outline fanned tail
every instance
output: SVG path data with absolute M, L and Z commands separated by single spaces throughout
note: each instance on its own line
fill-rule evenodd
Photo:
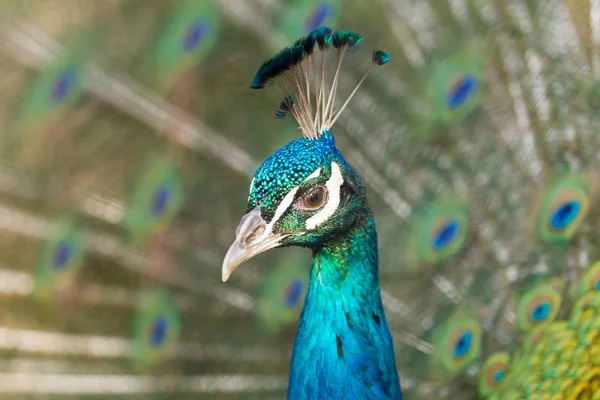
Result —
M 457 398 L 478 391 L 482 397 L 560 393 L 591 390 L 580 379 L 599 376 L 593 363 L 569 361 L 557 355 L 591 331 L 578 318 L 598 312 L 591 304 L 596 282 L 594 263 L 600 255 L 592 241 L 597 228 L 598 156 L 582 143 L 597 143 L 598 137 L 589 136 L 598 128 L 593 90 L 596 84 L 588 58 L 594 57 L 588 30 L 574 29 L 562 2 L 533 6 L 527 1 L 512 1 L 505 4 L 484 1 L 470 2 L 448 1 L 441 5 L 432 1 L 399 10 L 390 2 L 389 17 L 404 53 L 394 53 L 395 65 L 402 72 L 397 82 L 377 85 L 378 97 L 390 97 L 370 113 L 356 114 L 366 124 L 376 121 L 393 132 L 371 130 L 358 164 L 373 190 L 383 194 L 392 211 L 377 220 L 383 247 L 396 249 L 381 260 L 381 276 L 389 323 L 395 337 L 402 386 L 410 398 Z M 568 47 L 567 43 L 587 35 L 587 45 Z M 585 344 L 580 351 L 595 354 L 595 346 Z M 355 144 L 367 140 L 350 130 Z M 552 379 L 564 386 L 551 388 Z M 548 338 L 539 348 L 540 337 Z

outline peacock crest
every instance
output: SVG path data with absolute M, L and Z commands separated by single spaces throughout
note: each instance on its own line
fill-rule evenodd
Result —
M 335 108 L 335 102 L 342 64 L 345 54 L 357 52 L 364 38 L 357 33 L 350 31 L 333 31 L 328 27 L 320 27 L 298 40 L 291 46 L 286 48 L 263 64 L 253 79 L 251 87 L 255 89 L 261 89 L 270 84 L 276 84 L 278 90 L 285 93 L 275 117 L 282 118 L 289 112 L 296 120 L 304 137 L 310 139 L 318 139 L 324 131 L 329 131 L 371 70 L 370 67 L 342 106 Z M 380 66 L 389 63 L 390 55 L 382 50 L 374 50 L 372 56 L 373 66 Z M 326 67 L 329 53 L 337 54 L 335 73 L 331 82 L 327 82 Z

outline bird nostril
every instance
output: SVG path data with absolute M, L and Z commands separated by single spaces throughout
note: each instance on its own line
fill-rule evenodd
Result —
M 257 226 L 250 234 L 246 236 L 245 241 L 247 243 L 251 242 L 257 239 L 265 230 L 265 226 L 261 224 L 262 225 Z

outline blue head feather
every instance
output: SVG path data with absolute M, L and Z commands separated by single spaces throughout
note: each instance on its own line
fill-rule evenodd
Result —
M 255 76 L 252 83 L 251 88 L 256 89 L 261 89 L 268 83 L 284 72 L 290 69 L 301 61 L 305 55 L 302 44 L 297 44 L 283 50 L 275 56 L 263 64 Z
M 262 65 L 252 81 L 251 88 L 256 89 L 260 89 L 280 75 L 300 63 L 306 57 L 311 55 L 314 49 L 315 42 L 321 50 L 329 47 L 332 43 L 331 29 L 327 27 L 323 27 L 313 31 L 306 36 L 298 40 L 291 46 L 281 51 Z M 355 42 L 357 38 L 353 36 Z
M 324 49 L 332 45 L 332 32 L 331 28 L 327 27 L 320 27 L 311 32 L 308 36 L 314 37 L 320 49 Z
M 360 47 L 361 42 L 363 41 L 363 37 L 359 34 L 355 32 L 351 31 L 337 31 L 332 36 L 332 43 L 335 48 L 340 49 L 345 47 L 348 51 L 353 52 L 357 51 Z
M 297 40 L 294 44 L 294 46 L 300 46 L 305 54 L 306 55 L 311 55 L 314 49 L 317 40 L 316 35 L 312 34 L 310 34 L 306 36 Z
M 275 211 L 274 207 L 280 203 L 283 198 L 293 187 L 297 186 L 318 168 L 322 166 L 327 167 L 333 160 L 347 168 L 347 164 L 335 146 L 334 137 L 326 130 L 319 139 L 314 140 L 303 138 L 293 141 L 279 149 L 263 162 L 255 174 L 254 181 L 248 204 L 248 211 L 257 206 L 261 207 L 266 220 L 270 218 Z
M 381 66 L 386 64 L 390 61 L 391 57 L 390 56 L 387 52 L 380 50 L 375 50 L 374 52 L 373 50 L 372 60 L 374 63 Z

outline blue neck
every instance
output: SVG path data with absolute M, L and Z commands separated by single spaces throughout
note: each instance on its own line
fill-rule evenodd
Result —
M 300 320 L 292 359 L 288 395 L 288 399 L 300 400 L 337 399 L 401 399 L 399 380 L 396 370 L 393 346 L 382 305 L 378 279 L 378 263 L 377 240 L 374 221 L 369 215 L 344 237 L 337 240 L 314 252 L 309 288 Z

